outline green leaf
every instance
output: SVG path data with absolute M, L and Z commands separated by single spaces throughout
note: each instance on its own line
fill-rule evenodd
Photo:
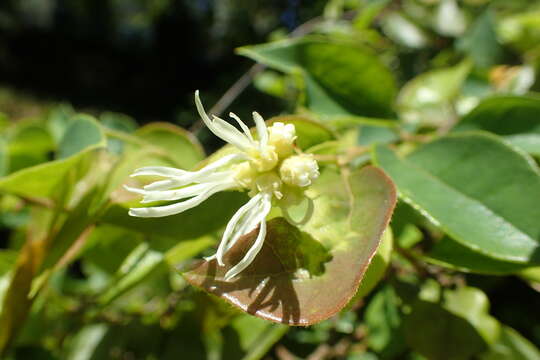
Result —
M 450 238 L 445 236 L 444 238 L 437 242 L 431 250 L 425 255 L 421 256 L 423 260 L 437 265 L 460 271 L 467 272 L 495 275 L 504 275 L 517 273 L 527 268 L 527 265 L 503 261 L 484 255 L 469 248 Z
M 0 177 L 1 177 L 5 176 L 8 172 L 9 166 L 9 162 L 8 149 L 7 144 L 5 140 L 0 138 Z
M 292 74 L 300 74 L 304 79 L 307 97 L 306 104 L 312 111 L 326 115 L 344 115 L 353 114 L 371 116 L 386 116 L 392 113 L 391 109 L 396 93 L 396 85 L 392 74 L 370 50 L 360 47 L 351 43 L 331 43 L 322 38 L 306 37 L 299 39 L 289 40 L 253 46 L 239 48 L 238 53 L 274 68 Z
M 444 307 L 453 313 L 464 318 L 474 327 L 487 343 L 492 344 L 498 339 L 500 332 L 500 325 L 496 319 L 489 315 L 489 301 L 485 293 L 478 289 L 471 287 L 462 287 L 452 291 L 448 290 L 444 292 Z
M 536 264 L 540 262 L 539 242 L 540 230 L 540 208 L 537 204 L 540 194 L 540 179 L 539 170 L 533 162 L 519 153 L 495 136 L 484 133 L 471 133 L 448 136 L 424 145 L 405 158 L 401 158 L 388 148 L 377 145 L 375 152 L 376 162 L 387 171 L 396 183 L 402 199 L 410 203 L 428 217 L 451 237 L 462 245 L 490 257 L 510 262 Z
M 333 132 L 328 128 L 322 124 L 321 124 L 302 116 L 289 115 L 285 116 L 280 116 L 274 117 L 268 120 L 268 126 L 275 122 L 282 122 L 288 124 L 293 124 L 295 127 L 297 137 L 296 144 L 301 150 L 306 150 L 314 146 L 327 141 L 335 140 L 336 138 Z
M 540 111 L 540 98 L 531 96 L 495 96 L 483 100 L 480 104 L 464 117 L 453 131 L 459 131 L 475 129 L 488 131 L 505 137 L 506 140 L 524 151 L 536 156 L 540 156 L 540 120 L 537 115 Z
M 9 164 L 9 172 L 11 173 L 22 169 L 40 164 L 48 160 L 49 153 L 53 150 L 54 146 L 52 139 L 50 135 L 43 125 L 34 121 L 30 120 L 17 123 L 13 126 L 7 139 L 7 143 L 9 158 L 5 164 Z
M 411 123 L 423 123 L 433 125 L 440 125 L 450 120 L 455 116 L 452 104 L 458 97 L 460 90 L 466 79 L 471 69 L 472 65 L 470 61 L 464 61 L 453 67 L 433 70 L 423 73 L 406 83 L 400 91 L 397 101 L 397 106 L 402 118 Z
M 252 264 L 241 273 L 236 280 L 227 282 L 223 280 L 224 273 L 240 260 L 257 236 L 256 230 L 240 238 L 235 246 L 226 253 L 223 267 L 217 266 L 215 260 L 202 262 L 184 275 L 189 282 L 224 299 L 244 311 L 265 319 L 291 325 L 309 325 L 323 320 L 335 314 L 345 306 L 355 293 L 372 257 L 376 251 L 382 234 L 387 225 L 396 200 L 393 185 L 383 172 L 373 167 L 366 167 L 352 173 L 345 179 L 331 169 L 325 170 L 309 190 L 314 200 L 314 213 L 306 223 L 296 228 L 280 217 L 270 220 L 264 245 Z M 294 219 L 298 214 L 292 213 Z
M 405 350 L 404 336 L 402 326 L 402 315 L 398 306 L 399 300 L 391 286 L 385 286 L 373 297 L 366 309 L 365 316 L 365 321 L 368 333 L 368 343 L 369 347 L 386 358 L 393 358 Z
M 88 162 L 95 158 L 96 154 L 96 149 L 101 146 L 99 144 L 68 158 L 49 162 L 21 170 L 1 179 L 0 182 L 0 192 L 13 194 L 24 197 L 35 198 L 54 198 L 57 190 L 66 180 L 67 174 L 72 170 L 83 164 Z
M 0 278 L 8 272 L 10 271 L 12 267 L 15 263 L 17 258 L 17 252 L 13 250 L 3 249 L 1 250 L 0 251 Z
M 412 306 L 410 314 L 405 317 L 404 322 L 404 328 L 405 338 L 408 344 L 417 352 L 431 360 L 464 360 L 471 359 L 473 355 L 478 354 L 486 348 L 486 343 L 480 335 L 468 321 L 443 308 L 441 305 L 425 301 L 418 300 Z
M 489 9 L 479 16 L 466 34 L 460 38 L 457 44 L 457 48 L 463 51 L 474 60 L 475 64 L 479 67 L 488 68 L 491 66 L 501 63 L 504 53 L 503 49 L 498 39 L 495 30 L 495 22 L 493 10 Z
M 513 329 L 507 326 L 502 326 L 500 338 L 497 343 L 493 344 L 486 353 L 482 354 L 479 358 L 481 360 L 497 360 L 501 359 L 522 360 L 535 360 L 540 359 L 540 351 L 535 346 Z
M 180 127 L 166 123 L 151 123 L 135 131 L 135 135 L 167 153 L 174 162 L 176 166 L 185 169 L 189 169 L 193 167 L 199 162 L 204 159 L 204 152 L 201 146 L 193 135 Z
M 60 142 L 57 157 L 59 159 L 64 159 L 91 147 L 101 147 L 105 145 L 105 136 L 98 122 L 93 117 L 83 114 L 79 114 L 74 117 L 67 128 Z
M 231 322 L 230 327 L 235 331 L 233 339 L 238 338 L 238 344 L 240 349 L 228 349 L 229 342 L 227 336 L 225 339 L 225 345 L 224 358 L 248 360 L 258 360 L 263 358 L 274 344 L 281 339 L 289 329 L 287 326 L 269 323 L 260 319 L 248 316 L 238 316 Z

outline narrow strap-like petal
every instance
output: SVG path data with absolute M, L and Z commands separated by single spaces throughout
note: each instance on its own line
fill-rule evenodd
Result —
M 260 145 L 260 150 L 264 149 L 267 145 L 268 141 L 268 133 L 266 125 L 261 115 L 256 112 L 253 112 L 253 118 L 256 125 L 257 132 L 259 137 Z
M 237 122 L 244 132 L 245 134 L 252 143 L 254 143 L 254 140 L 248 127 L 237 115 L 231 112 L 230 111 L 229 116 L 232 118 L 237 121 Z
M 239 131 L 233 126 L 222 119 L 216 117 L 212 120 L 206 113 L 199 96 L 199 92 L 198 89 L 195 93 L 195 101 L 198 112 L 203 121 L 208 128 L 218 137 L 244 151 L 250 144 L 249 139 L 243 134 Z
M 133 177 L 146 175 L 153 176 L 172 177 L 176 177 L 185 175 L 188 171 L 176 168 L 160 166 L 150 166 L 148 167 L 143 167 L 135 170 L 130 176 Z
M 174 204 L 162 206 L 141 208 L 131 208 L 128 215 L 140 217 L 159 217 L 177 214 L 197 206 L 212 195 L 218 192 L 234 187 L 236 183 L 230 182 L 232 183 L 224 183 L 217 185 L 198 195 L 188 200 Z
M 227 225 L 221 240 L 220 244 L 216 253 L 216 257 L 219 265 L 222 266 L 224 265 L 223 261 L 223 257 L 224 253 L 228 250 L 229 246 L 227 246 L 229 241 L 238 236 L 238 232 L 236 232 L 239 222 L 247 215 L 247 217 L 256 215 L 257 214 L 250 211 L 259 204 L 258 203 L 261 199 L 261 194 L 258 194 L 253 197 L 245 204 L 237 210 L 237 211 L 229 221 Z
M 146 203 L 165 200 L 173 201 L 174 200 L 179 200 L 198 195 L 215 186 L 219 183 L 216 182 L 208 182 L 210 183 L 195 184 L 179 189 L 163 191 L 146 191 L 143 199 L 140 203 Z
M 168 190 L 172 188 L 188 185 L 192 183 L 205 182 L 209 176 L 210 176 L 218 169 L 235 162 L 247 159 L 246 154 L 230 154 L 223 157 L 214 162 L 211 163 L 199 170 L 194 172 L 185 171 L 183 175 L 164 180 L 161 180 L 144 186 L 144 190 Z
M 271 197 L 265 194 L 264 199 L 264 206 L 261 213 L 265 214 L 260 223 L 259 232 L 255 241 L 251 247 L 247 252 L 241 261 L 229 270 L 225 275 L 225 280 L 229 280 L 238 274 L 250 265 L 260 251 L 264 243 L 266 235 L 266 218 L 271 208 Z

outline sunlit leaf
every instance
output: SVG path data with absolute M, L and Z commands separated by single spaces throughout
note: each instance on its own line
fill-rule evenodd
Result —
M 536 200 L 540 198 L 540 173 L 536 165 L 495 136 L 484 133 L 469 133 L 445 137 L 421 147 L 406 158 L 400 158 L 391 150 L 379 145 L 375 152 L 376 162 L 386 170 L 397 184 L 401 197 L 419 210 L 460 244 L 488 256 L 506 261 L 534 264 L 540 263 L 539 242 L 540 224 L 537 220 L 540 215 Z
M 154 146 L 159 148 L 166 152 L 175 162 L 177 167 L 187 169 L 191 168 L 204 158 L 204 152 L 200 144 L 194 136 L 180 127 L 166 123 L 153 123 L 136 130 L 135 135 L 143 139 Z
M 72 120 L 66 130 L 60 142 L 57 157 L 59 159 L 64 159 L 80 152 L 90 147 L 101 146 L 105 146 L 105 136 L 100 125 L 99 125 L 95 119 L 87 115 L 76 115 Z
M 351 114 L 370 116 L 386 116 L 392 113 L 391 109 L 396 93 L 395 80 L 390 72 L 372 51 L 355 45 L 346 43 L 330 42 L 323 39 L 308 37 L 304 38 L 239 48 L 238 53 L 274 68 L 289 73 L 300 73 L 304 77 L 306 93 L 306 105 L 313 111 L 324 115 Z
M 268 230 L 264 246 L 252 264 L 233 281 L 225 282 L 222 277 L 232 264 L 236 264 L 256 237 L 256 230 L 241 238 L 235 246 L 226 253 L 225 267 L 219 267 L 215 261 L 203 261 L 192 270 L 184 273 L 189 282 L 223 298 L 246 312 L 268 320 L 293 325 L 307 325 L 321 321 L 331 316 L 344 307 L 355 293 L 371 259 L 378 247 L 381 235 L 387 224 L 396 200 L 393 185 L 381 171 L 372 167 L 366 167 L 351 174 L 345 181 L 340 175 L 329 169 L 314 183 L 310 191 L 314 199 L 314 213 L 307 223 L 296 228 L 281 218 L 276 218 L 268 222 Z

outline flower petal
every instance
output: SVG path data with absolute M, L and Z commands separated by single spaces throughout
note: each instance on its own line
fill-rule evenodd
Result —
M 263 208 L 261 212 L 262 218 L 260 222 L 259 232 L 255 241 L 251 247 L 240 262 L 234 266 L 226 273 L 224 278 L 226 281 L 229 280 L 238 274 L 250 265 L 263 246 L 266 235 L 266 217 L 270 211 L 271 207 L 271 195 L 267 194 L 263 194 Z
M 230 111 L 229 116 L 232 118 L 237 121 L 237 122 L 244 132 L 245 134 L 252 143 L 254 143 L 254 140 L 248 127 L 237 115 L 231 112 Z
M 265 123 L 264 120 L 261 115 L 256 112 L 253 112 L 253 119 L 256 125 L 257 132 L 259 136 L 260 146 L 261 150 L 267 146 L 268 140 L 268 131 Z
M 199 92 L 198 89 L 195 93 L 195 99 L 196 105 L 198 112 L 206 126 L 217 136 L 227 142 L 237 147 L 242 150 L 245 150 L 250 144 L 249 139 L 232 125 L 228 123 L 224 120 L 214 116 L 212 121 L 206 113 L 199 96 Z
M 271 205 L 270 201 L 266 201 L 264 210 L 262 211 L 265 212 L 265 216 L 260 223 L 259 232 L 255 241 L 242 260 L 228 271 L 225 275 L 224 279 L 227 281 L 237 275 L 251 264 L 256 256 L 259 252 L 263 246 L 266 235 L 266 220 L 265 218 L 269 211 L 270 211 Z
M 234 241 L 243 234 L 239 234 L 239 231 L 233 231 L 237 228 L 240 221 L 242 225 L 251 218 L 258 214 L 252 211 L 251 210 L 258 205 L 262 197 L 261 194 L 258 194 L 253 197 L 245 204 L 237 210 L 237 211 L 229 221 L 227 225 L 221 240 L 220 244 L 216 253 L 216 257 L 219 265 L 222 266 L 224 265 L 223 260 L 223 255 L 230 247 L 229 243 Z
M 140 217 L 159 217 L 177 214 L 197 206 L 212 195 L 218 192 L 234 187 L 236 183 L 232 182 L 230 183 L 223 183 L 214 186 L 208 189 L 204 192 L 188 200 L 169 205 L 153 207 L 139 208 L 131 208 L 128 215 Z
M 158 181 L 144 186 L 144 190 L 168 190 L 174 187 L 178 187 L 200 182 L 206 182 L 208 177 L 218 169 L 231 163 L 247 159 L 246 155 L 242 154 L 231 154 L 223 157 L 214 162 L 211 163 L 199 170 L 194 172 L 185 171 L 182 176 L 176 176 L 169 179 Z M 225 172 L 220 173 L 225 175 Z

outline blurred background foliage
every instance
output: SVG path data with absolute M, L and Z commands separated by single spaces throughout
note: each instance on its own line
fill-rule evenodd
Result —
M 0 355 L 7 359 L 345 359 L 349 360 L 420 359 L 540 359 L 540 259 L 538 255 L 540 183 L 537 165 L 540 154 L 540 2 L 528 0 L 339 0 L 321 1 L 177 0 L 3 0 L 0 4 L 0 310 Z M 154 164 L 191 168 L 222 145 L 201 126 L 193 105 L 193 90 L 200 89 L 206 104 L 215 104 L 214 114 L 232 110 L 246 120 L 253 109 L 268 117 L 294 113 L 324 126 L 324 133 L 306 132 L 316 154 L 337 156 L 354 169 L 373 162 L 391 175 L 401 195 L 393 220 L 357 294 L 340 314 L 308 328 L 289 327 L 252 317 L 187 284 L 179 271 L 201 255 L 211 254 L 220 230 L 244 199 L 229 193 L 220 194 L 195 211 L 153 222 L 127 218 L 126 209 L 137 201 L 119 189 L 135 166 Z M 502 213 L 512 228 L 519 228 L 520 248 L 507 243 L 490 211 Z M 479 215 L 465 208 L 464 198 L 472 198 L 487 211 Z M 452 185 L 452 192 L 424 175 L 428 173 Z

